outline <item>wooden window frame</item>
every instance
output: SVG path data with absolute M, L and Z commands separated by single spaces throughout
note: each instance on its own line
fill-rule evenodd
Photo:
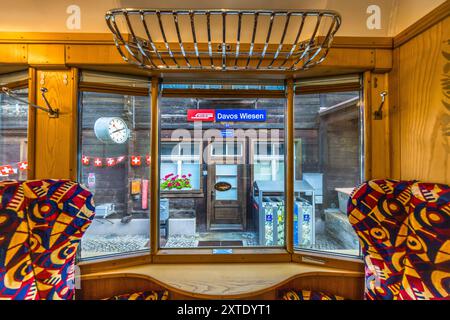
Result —
M 133 252 L 89 259 L 80 261 L 79 265 L 84 273 L 97 272 L 104 270 L 147 263 L 153 264 L 164 263 L 240 263 L 244 262 L 253 263 L 290 262 L 323 265 L 357 271 L 361 271 L 363 266 L 361 257 L 348 256 L 318 251 L 294 249 L 293 242 L 292 222 L 293 214 L 289 214 L 286 206 L 286 217 L 285 248 L 265 247 L 234 248 L 232 254 L 223 255 L 219 254 L 213 254 L 213 248 L 159 248 L 159 200 L 160 196 L 159 187 L 159 165 L 160 159 L 159 146 L 153 146 L 153 141 L 159 141 L 159 113 L 158 102 L 161 97 L 210 97 L 217 94 L 221 97 L 231 97 L 220 90 L 215 89 L 209 90 L 203 89 L 189 90 L 183 93 L 177 91 L 163 94 L 160 89 L 160 81 L 159 77 L 153 77 L 148 93 L 151 101 L 151 159 L 159 159 L 156 167 L 153 160 L 150 168 L 153 188 L 158 187 L 158 192 L 153 192 L 150 198 L 150 235 L 151 241 L 150 252 Z M 289 112 L 289 108 L 293 108 L 293 100 L 295 95 L 294 80 L 288 79 L 286 83 L 286 90 L 282 95 L 278 92 L 267 92 L 263 93 L 263 98 L 286 98 L 286 126 L 294 130 L 294 112 Z M 116 86 L 99 86 L 98 90 L 94 89 L 97 84 L 89 84 L 82 87 L 80 91 L 115 93 L 120 93 L 131 95 L 145 95 L 141 89 L 137 90 L 122 86 L 118 92 Z M 293 145 L 289 146 L 288 136 L 284 138 L 285 150 L 285 157 L 294 157 L 293 150 L 296 136 L 292 136 Z M 243 91 L 241 96 L 239 90 L 233 90 L 233 97 L 247 98 L 255 96 Z M 294 172 L 293 164 L 289 165 L 289 159 L 285 159 L 285 176 L 289 171 Z M 291 188 L 286 178 L 286 199 L 290 200 L 288 194 Z M 203 196 L 189 190 L 185 196 Z M 250 141 L 250 149 L 254 148 L 254 141 Z M 253 94 L 261 93 L 261 89 Z M 201 164 L 203 160 L 201 154 L 200 158 Z M 331 93 L 334 89 L 329 87 Z M 162 142 L 168 139 L 161 139 Z

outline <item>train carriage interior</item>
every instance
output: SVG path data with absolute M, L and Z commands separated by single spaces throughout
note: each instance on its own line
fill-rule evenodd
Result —
M 3 7 L 0 19 L 0 300 L 121 300 L 312 300 L 450 300 L 450 0 L 304 0 L 186 1 L 118 0 L 90 1 L 20 0 Z M 246 313 L 255 316 L 275 316 L 268 308 Z M 185 304 L 178 314 L 199 316 Z

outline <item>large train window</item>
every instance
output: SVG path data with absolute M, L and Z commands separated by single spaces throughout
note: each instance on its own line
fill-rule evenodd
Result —
M 27 180 L 28 160 L 27 161 L 28 146 L 28 137 L 27 133 L 28 127 L 28 111 L 29 109 L 27 104 L 14 99 L 4 94 L 0 94 L 0 180 Z M 28 71 L 0 75 L 0 87 L 6 86 L 11 89 L 15 96 L 25 101 L 28 101 Z
M 284 86 L 274 86 L 275 90 L 282 88 L 280 98 L 240 98 L 239 89 L 248 90 L 248 86 L 215 85 L 212 89 L 219 88 L 237 91 L 233 98 L 216 96 L 212 98 L 165 97 L 165 89 L 184 91 L 186 86 L 163 85 L 162 96 L 159 101 L 160 123 L 160 248 L 204 248 L 211 247 L 220 252 L 237 248 L 268 247 L 285 247 L 284 166 L 285 152 L 284 148 L 285 112 Z M 250 89 L 254 90 L 267 89 L 254 84 Z
M 81 258 L 90 258 L 108 255 L 133 253 L 138 251 L 149 250 L 150 214 L 150 167 L 150 100 L 148 92 L 148 82 L 144 80 L 83 73 L 80 85 L 82 89 L 80 100 L 80 126 L 79 173 L 81 182 L 93 192 L 96 211 L 95 219 L 84 236 L 81 245 Z
M 294 190 L 295 194 L 294 215 L 294 246 L 298 249 L 305 249 L 347 255 L 359 255 L 359 243 L 357 237 L 348 220 L 346 210 L 348 200 L 353 188 L 362 182 L 363 160 L 362 112 L 360 90 L 360 80 L 358 76 L 347 76 L 333 79 L 300 82 L 295 89 L 296 94 L 294 99 L 295 115 L 295 183 Z

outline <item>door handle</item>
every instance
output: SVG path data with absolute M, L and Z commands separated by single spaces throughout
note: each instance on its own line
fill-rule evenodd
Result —
M 213 189 L 211 192 L 211 198 L 214 198 L 215 194 L 215 192 Z

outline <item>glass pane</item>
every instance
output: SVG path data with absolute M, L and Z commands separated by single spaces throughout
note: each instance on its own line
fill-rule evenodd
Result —
M 162 156 L 160 166 L 162 179 L 171 172 L 189 177 L 193 189 L 183 189 L 183 193 L 176 189 L 167 190 L 162 182 L 160 192 L 160 247 L 167 248 L 238 247 L 285 246 L 284 226 L 284 153 L 283 149 L 284 137 L 285 99 L 258 99 L 257 103 L 252 99 L 198 99 L 162 97 L 159 102 L 160 114 L 160 135 L 165 143 L 181 143 L 182 150 L 177 162 L 170 165 L 168 159 Z M 240 116 L 238 121 L 228 122 L 217 121 L 216 112 L 225 108 L 230 115 Z M 259 144 L 265 145 L 269 152 L 260 150 Z M 248 119 L 255 119 L 255 114 L 259 115 L 256 122 Z M 196 113 L 201 113 L 203 117 L 196 117 Z
M 216 195 L 216 200 L 237 200 L 237 190 L 233 188 L 232 189 L 225 191 L 217 192 Z
M 255 180 L 272 180 L 272 166 L 271 161 L 260 161 L 255 163 L 254 167 L 255 173 Z
M 199 190 L 200 188 L 200 164 L 198 163 L 193 163 L 183 162 L 182 165 L 181 171 L 181 175 L 184 176 L 188 177 L 193 190 Z
M 79 165 L 81 180 L 94 194 L 94 200 L 96 208 L 96 217 L 83 238 L 81 245 L 81 258 L 89 258 L 115 254 L 122 254 L 149 249 L 149 232 L 150 228 L 149 211 L 149 201 L 150 191 L 149 184 L 150 122 L 149 97 L 140 97 L 118 94 L 83 92 L 81 96 L 81 126 L 80 130 L 81 138 L 81 157 Z
M 296 195 L 294 215 L 294 246 L 301 248 L 350 255 L 359 255 L 359 242 L 355 233 L 347 218 L 346 208 L 349 195 L 355 186 L 361 183 L 362 171 L 362 123 L 361 111 L 359 107 L 359 92 L 338 92 L 332 93 L 295 95 L 295 134 L 296 138 L 295 151 L 295 180 L 299 187 L 296 191 Z
M 216 175 L 225 176 L 236 176 L 237 174 L 237 165 L 216 165 Z
M 13 99 L 4 94 L 0 94 L 0 180 L 26 180 L 28 164 L 27 159 L 27 139 L 28 117 L 28 105 Z M 23 89 L 14 90 L 15 94 L 22 99 L 28 101 L 28 88 Z
M 163 156 L 167 156 L 178 155 L 180 154 L 179 145 L 180 144 L 175 143 L 161 142 L 160 151 L 161 149 L 160 154 Z

